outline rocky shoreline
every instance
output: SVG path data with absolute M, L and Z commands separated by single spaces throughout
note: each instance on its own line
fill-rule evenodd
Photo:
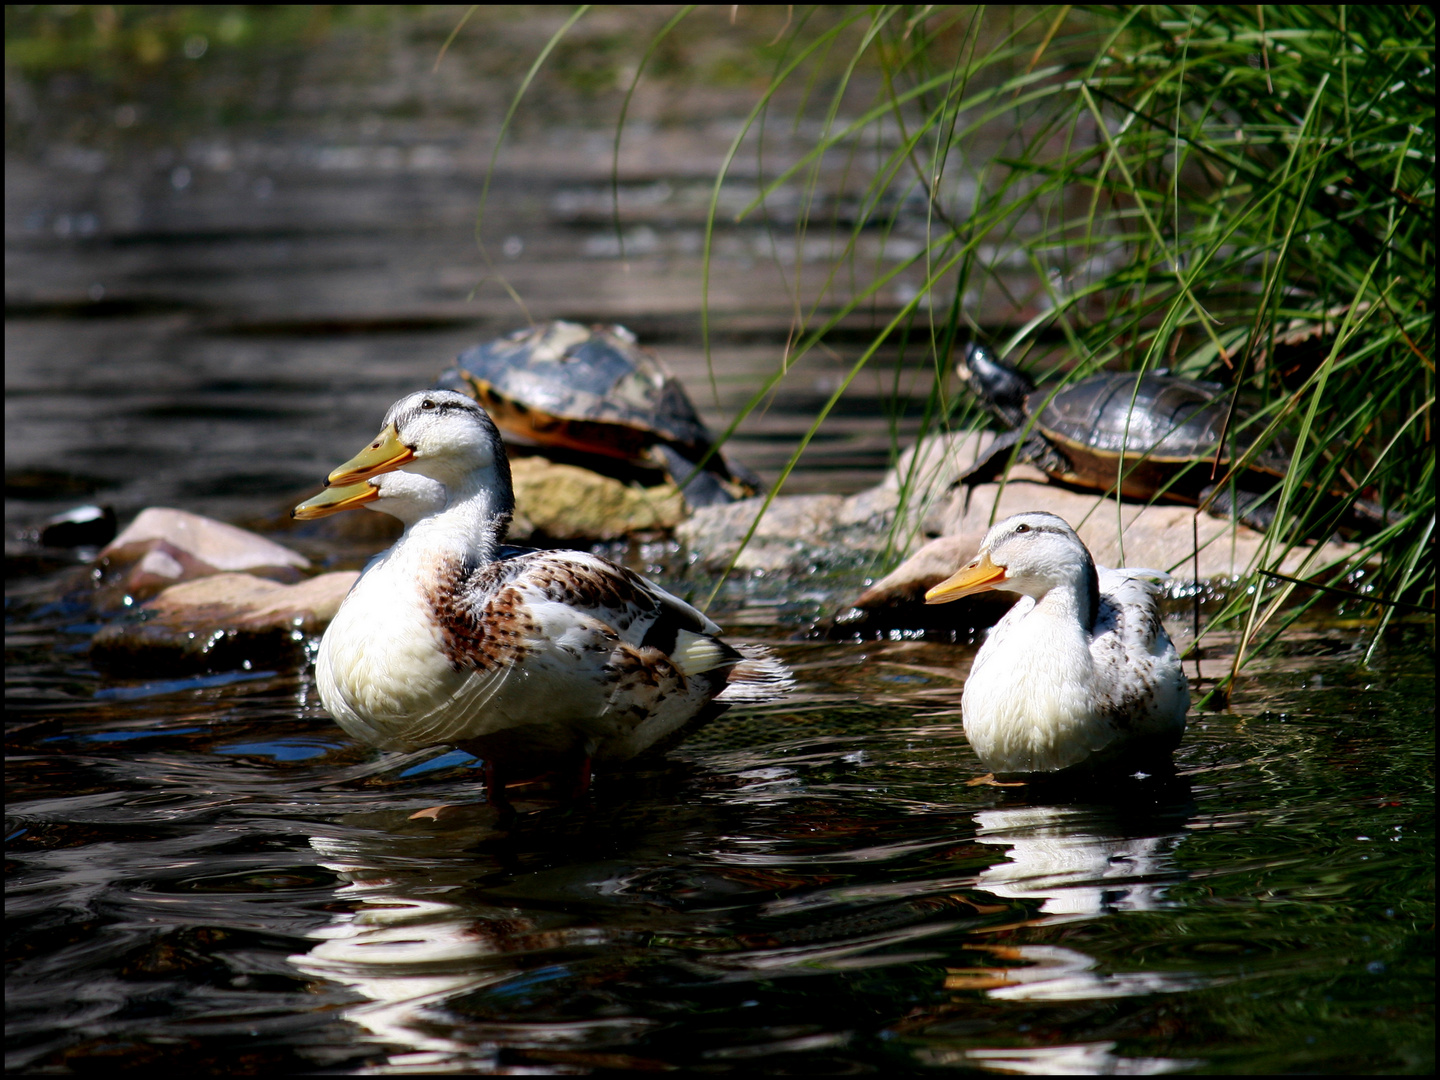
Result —
M 955 479 L 991 441 L 990 432 L 934 438 L 906 452 L 880 485 L 852 496 L 816 495 L 757 497 L 687 513 L 683 500 L 672 484 L 643 488 L 538 457 L 516 459 L 517 515 L 512 540 L 583 545 L 626 537 L 672 534 L 698 572 L 717 576 L 728 571 L 798 579 L 820 573 L 863 570 L 901 558 L 894 570 L 867 585 L 818 628 L 832 636 L 859 636 L 897 628 L 924 629 L 936 625 L 934 611 L 923 606 L 923 593 L 973 555 L 992 520 L 1023 510 L 1048 510 L 1070 521 L 1100 563 L 1168 570 L 1182 589 L 1194 582 L 1223 585 L 1245 575 L 1269 542 L 1262 532 L 1182 506 L 1127 504 L 1065 489 L 1026 465 L 1012 469 L 1007 483 L 952 489 Z M 114 675 L 303 663 L 307 643 L 323 631 L 358 574 L 353 570 L 321 572 L 303 554 L 255 532 L 176 509 L 156 507 L 145 510 L 95 556 L 92 574 L 99 584 L 94 607 L 124 613 L 102 626 L 91 643 L 91 662 Z M 1299 575 L 1350 556 L 1355 545 L 1334 540 L 1286 552 L 1281 571 Z M 988 626 L 1008 605 L 1009 597 L 995 596 L 945 607 L 945 626 Z M 368 550 L 381 550 L 389 541 L 384 530 L 374 530 Z M 366 515 L 348 515 L 365 532 Z

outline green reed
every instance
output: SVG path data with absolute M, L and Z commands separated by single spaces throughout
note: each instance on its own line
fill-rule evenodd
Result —
M 760 219 L 780 192 L 803 192 L 793 240 L 828 236 L 836 256 L 822 284 L 804 283 L 795 259 L 791 344 L 751 409 L 836 327 L 867 314 L 878 328 L 783 470 L 777 491 L 850 382 L 886 348 L 933 372 L 928 427 L 975 423 L 975 404 L 954 398 L 954 350 L 976 336 L 1051 384 L 1104 369 L 1169 371 L 1213 380 L 1245 399 L 1255 418 L 1226 432 L 1233 461 L 1248 462 L 1278 440 L 1294 445 L 1275 520 L 1249 582 L 1213 624 L 1242 627 L 1245 646 L 1262 646 L 1323 595 L 1275 575 L 1286 553 L 1340 526 L 1345 497 L 1359 494 L 1390 509 L 1390 519 L 1343 559 L 1325 562 L 1312 545 L 1296 578 L 1342 592 L 1375 617 L 1375 640 L 1398 610 L 1434 609 L 1434 452 L 1434 14 L 1427 6 L 995 8 L 872 6 L 787 9 L 783 29 L 753 52 L 771 71 L 714 184 L 705 244 L 707 275 L 725 172 L 741 153 L 764 153 L 767 124 L 817 132 L 803 151 L 764 173 L 755 199 L 735 220 Z M 847 214 L 834 213 L 833 177 L 862 177 Z M 688 7 L 669 20 L 660 35 L 684 34 Z

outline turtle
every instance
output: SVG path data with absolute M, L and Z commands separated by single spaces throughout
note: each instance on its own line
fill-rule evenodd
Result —
M 594 470 L 629 479 L 637 477 L 636 469 L 664 471 L 681 489 L 691 508 L 730 502 L 761 491 L 759 478 L 715 449 L 715 442 L 678 380 L 653 353 L 639 347 L 635 334 L 621 325 L 585 325 L 557 320 L 517 331 L 461 352 L 454 366 L 440 374 L 434 388 L 460 391 L 478 400 L 511 442 L 541 446 L 550 457 L 570 458 Z
M 1033 463 L 1053 479 L 1077 488 L 1110 491 L 1121 473 L 1119 492 L 1123 497 L 1147 500 L 1160 498 L 1193 504 L 1209 501 L 1211 509 L 1263 531 L 1274 521 L 1276 493 L 1289 467 L 1293 447 L 1283 436 L 1259 450 L 1235 474 L 1233 492 L 1229 483 L 1217 490 L 1211 473 L 1220 447 L 1215 479 L 1223 479 L 1233 461 L 1229 446 L 1221 446 L 1230 404 L 1226 388 L 1220 384 L 1164 374 L 1099 373 L 1049 392 L 1039 391 L 1026 375 L 992 356 L 984 346 L 972 342 L 957 365 L 958 374 L 990 412 L 1009 427 L 956 483 L 969 487 L 1000 478 L 1017 443 L 1016 460 Z M 1385 521 L 1389 515 L 1373 503 L 1355 499 L 1352 516 L 1361 521 Z M 1254 415 L 1238 404 L 1229 420 L 1231 431 L 1243 431 Z

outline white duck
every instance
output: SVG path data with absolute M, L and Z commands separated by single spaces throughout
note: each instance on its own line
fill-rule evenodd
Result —
M 1081 540 L 1063 519 L 1045 512 L 1027 512 L 1007 518 L 991 528 L 974 559 L 926 594 L 926 603 L 944 603 L 988 589 L 1020 593 L 1021 598 L 991 630 L 974 661 L 961 698 L 965 732 L 984 765 L 995 774 L 1050 774 L 1077 767 L 1126 766 L 1164 760 L 1183 735 L 1190 694 L 1177 652 L 1164 629 L 1157 607 L 1159 585 L 1169 576 L 1156 570 L 1097 568 Z
M 624 567 L 581 551 L 541 551 L 501 546 L 514 509 L 509 465 L 498 430 L 481 407 L 465 395 L 439 390 L 413 393 L 391 406 L 376 441 L 328 477 L 333 487 L 295 508 L 295 517 L 312 518 L 362 505 L 397 517 L 407 526 L 398 543 L 369 562 L 322 638 L 315 673 L 326 711 L 352 736 L 385 749 L 413 750 L 440 744 L 456 745 L 485 759 L 490 799 L 503 803 L 503 780 L 580 766 L 583 785 L 591 763 L 617 763 L 673 740 L 733 703 L 769 700 L 792 686 L 785 666 L 761 647 L 735 648 L 720 640 L 720 628 L 701 612 Z

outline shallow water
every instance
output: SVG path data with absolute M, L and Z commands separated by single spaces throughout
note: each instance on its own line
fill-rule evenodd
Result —
M 958 692 L 973 646 L 917 640 L 840 644 L 784 640 L 787 609 L 731 610 L 740 623 L 769 622 L 767 638 L 794 665 L 802 687 L 791 700 L 726 714 L 649 771 L 601 777 L 578 805 L 521 794 L 513 822 L 480 804 L 477 763 L 459 754 L 383 755 L 353 743 L 321 711 L 310 672 L 243 672 L 145 684 L 104 682 L 84 666 L 82 614 L 54 604 L 32 610 L 14 596 L 8 658 L 7 881 L 9 1068 L 83 1069 L 103 1061 L 221 1073 L 275 1069 L 547 1071 L 928 1072 L 938 1067 L 1030 1072 L 1428 1072 L 1433 1061 L 1431 1002 L 1433 671 L 1428 627 L 1398 627 L 1366 667 L 1357 630 L 1298 635 L 1291 651 L 1257 663 L 1225 713 L 1192 716 L 1174 783 L 1051 803 L 965 782 L 981 771 L 959 727 Z M 437 820 L 408 817 L 440 803 L 453 807 Z

